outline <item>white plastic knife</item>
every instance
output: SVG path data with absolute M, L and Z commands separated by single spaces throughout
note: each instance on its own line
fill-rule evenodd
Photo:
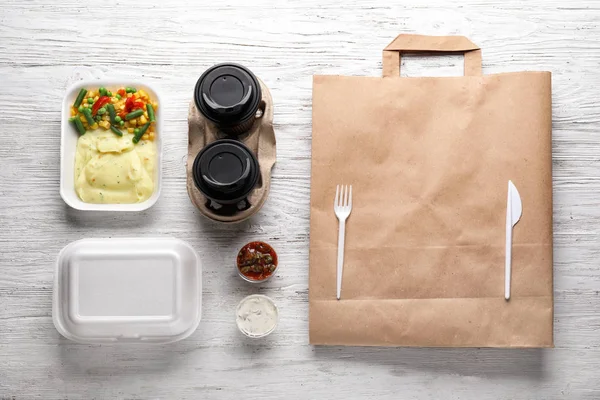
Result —
M 513 228 L 521 218 L 522 212 L 522 202 L 519 193 L 517 189 L 510 179 L 508 183 L 507 210 L 506 219 L 506 246 L 505 255 L 506 253 L 505 262 L 505 299 L 509 301 L 511 290 L 511 269 L 512 247 L 512 232 Z

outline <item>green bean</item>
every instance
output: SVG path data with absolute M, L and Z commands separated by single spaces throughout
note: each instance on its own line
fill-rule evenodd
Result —
M 111 125 L 112 124 L 118 123 L 118 121 L 116 121 L 116 111 L 113 104 L 108 104 L 107 106 L 110 118 Z
M 139 132 L 137 132 L 132 140 L 134 144 L 137 144 L 146 131 L 150 125 L 150 122 L 148 122 L 142 126 L 139 130 Z
M 89 108 L 85 108 L 83 111 L 83 114 L 87 121 L 89 125 L 93 125 L 95 122 L 92 116 L 91 110 Z
M 82 135 L 86 133 L 86 130 L 81 121 L 79 118 L 75 118 L 75 120 L 73 121 L 76 128 L 80 135 Z
M 79 107 L 81 104 L 86 94 L 87 94 L 87 90 L 83 88 L 81 88 L 79 93 L 74 103 L 74 107 Z
M 128 121 L 132 119 L 136 118 L 142 115 L 143 115 L 144 111 L 142 109 L 138 109 L 129 113 L 125 116 L 125 120 Z
M 112 125 L 110 125 L 110 129 L 117 135 L 122 137 L 123 135 L 123 133 L 117 128 Z
M 106 113 L 106 111 L 107 111 L 105 107 L 102 107 L 98 109 L 97 112 L 98 115 L 102 115 Z
M 147 103 L 147 111 L 150 123 L 155 121 L 155 115 L 153 107 L 150 103 Z
M 76 118 L 79 118 L 75 116 L 74 116 L 69 118 L 69 122 L 74 122 Z

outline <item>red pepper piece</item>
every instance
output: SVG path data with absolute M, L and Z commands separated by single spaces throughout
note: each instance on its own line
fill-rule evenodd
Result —
M 125 103 L 125 110 L 130 113 L 134 106 L 134 101 L 133 97 L 128 97 Z
M 135 101 L 132 109 L 145 109 L 145 105 L 144 102 L 140 101 Z
M 92 115 L 95 116 L 98 110 L 102 107 L 110 102 L 110 98 L 107 96 L 102 96 L 93 104 L 92 111 Z
M 116 92 L 122 97 L 123 97 L 127 94 L 126 93 L 125 89 L 120 89 Z

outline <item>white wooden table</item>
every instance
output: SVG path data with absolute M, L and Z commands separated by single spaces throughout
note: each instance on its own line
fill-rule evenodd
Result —
M 600 105 L 600 9 L 597 0 L 512 0 L 430 1 L 428 7 L 416 0 L 397 5 L 385 0 L 225 1 L 198 2 L 151 0 L 129 2 L 95 1 L 2 0 L 0 10 L 0 399 L 102 399 L 106 398 L 215 399 L 262 398 L 344 399 L 359 398 L 396 399 L 600 399 Z M 467 35 L 483 48 L 484 74 L 526 69 L 553 71 L 555 302 L 555 350 L 316 348 L 308 345 L 308 254 L 311 122 L 311 75 L 318 74 L 381 75 L 381 50 L 399 32 Z M 200 252 L 204 265 L 203 322 L 187 341 L 156 347 L 79 345 L 65 340 L 55 331 L 51 318 L 53 266 L 58 251 L 69 242 L 84 237 L 164 236 L 186 239 Z M 67 208 L 58 193 L 60 105 L 66 87 L 81 77 L 143 78 L 159 85 L 165 97 L 161 109 L 166 118 L 163 193 L 157 205 L 145 213 L 125 215 L 88 215 Z M 185 187 L 187 109 L 195 81 L 208 66 L 221 61 L 237 61 L 250 67 L 270 88 L 274 99 L 278 155 L 270 198 L 258 216 L 239 226 L 223 226 L 202 218 L 188 199 Z M 234 306 L 244 296 L 257 291 L 274 297 L 281 310 L 280 328 L 266 341 L 248 342 L 237 332 L 233 317 Z M 238 248 L 250 239 L 266 239 L 278 249 L 282 264 L 275 279 L 256 290 L 237 277 L 231 263 Z M 409 60 L 404 71 L 413 74 L 460 74 L 460 57 Z

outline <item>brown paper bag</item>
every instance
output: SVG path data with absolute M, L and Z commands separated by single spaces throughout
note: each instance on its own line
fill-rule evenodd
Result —
M 315 76 L 313 83 L 313 119 L 310 242 L 309 311 L 311 344 L 500 347 L 546 347 L 553 346 L 551 131 L 551 77 L 549 72 L 528 72 L 481 75 L 481 51 L 465 37 L 433 37 L 400 34 L 383 52 L 383 78 L 367 77 Z M 399 73 L 401 52 L 465 52 L 465 77 L 400 78 Z M 346 244 L 341 300 L 336 300 L 337 221 L 333 209 L 336 184 L 353 184 L 353 209 L 346 225 Z M 508 179 L 516 184 L 523 202 L 523 216 L 513 231 L 512 260 L 512 295 L 509 302 L 504 299 L 505 222 Z

